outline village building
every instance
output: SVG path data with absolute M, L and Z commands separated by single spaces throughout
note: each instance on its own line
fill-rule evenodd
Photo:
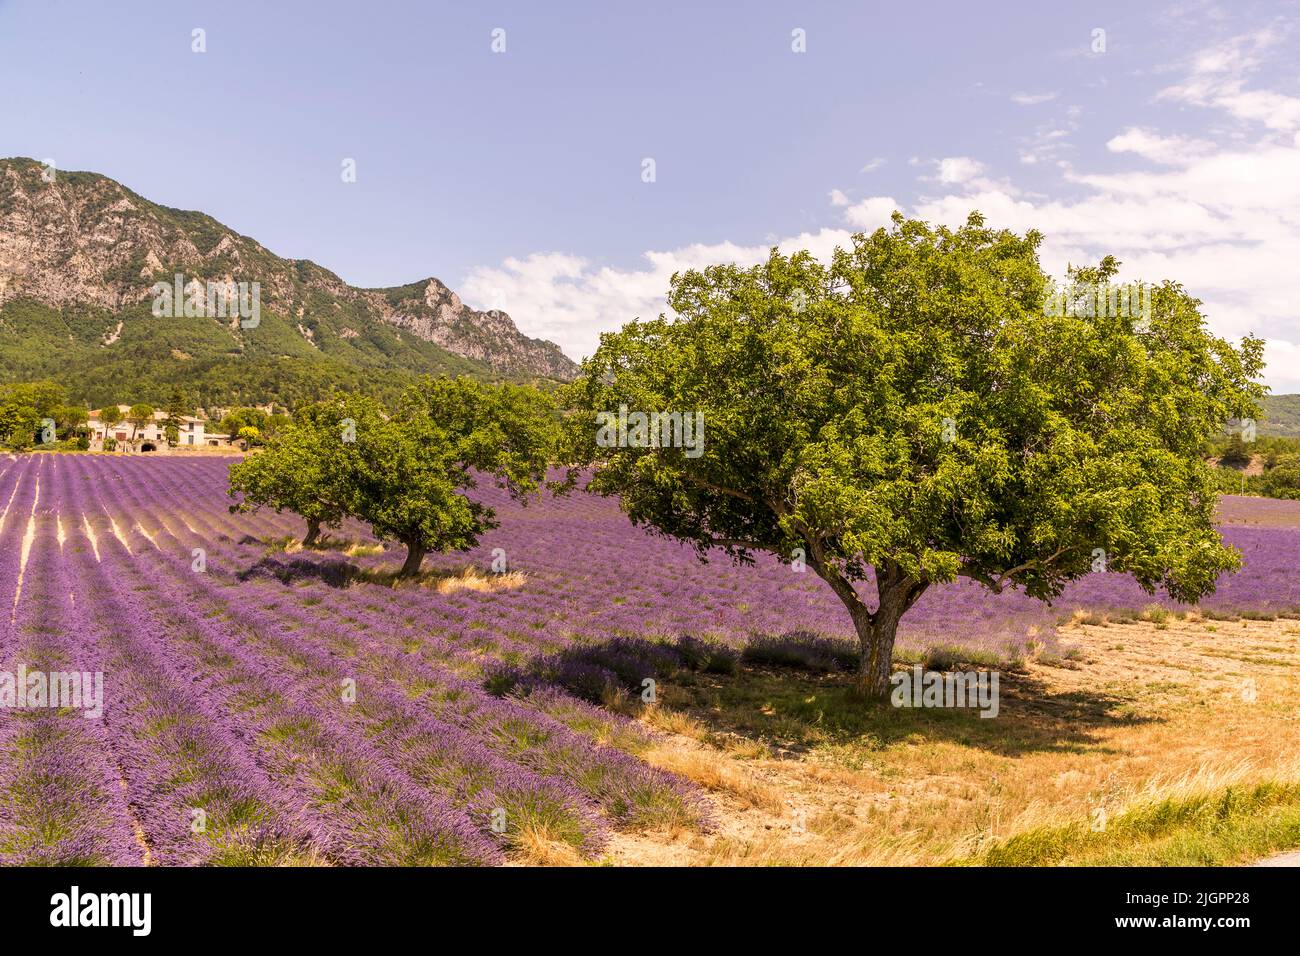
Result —
M 105 438 L 113 438 L 121 450 L 134 450 L 144 453 L 166 452 L 171 450 L 166 434 L 168 414 L 162 410 L 155 410 L 152 419 L 138 428 L 126 419 L 131 406 L 117 405 L 124 420 L 110 427 L 104 424 L 101 417 L 102 409 L 90 410 L 87 424 L 91 449 L 103 451 Z M 228 448 L 232 446 L 231 435 L 207 430 L 208 419 L 203 416 L 179 416 L 177 443 L 177 449 L 205 447 Z M 129 447 L 134 437 L 134 449 Z

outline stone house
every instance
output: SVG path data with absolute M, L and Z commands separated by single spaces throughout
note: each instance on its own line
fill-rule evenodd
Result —
M 167 412 L 156 409 L 152 420 L 137 428 L 125 418 L 131 407 L 127 405 L 117 405 L 124 420 L 111 427 L 106 427 L 101 418 L 102 409 L 90 410 L 87 424 L 92 450 L 103 450 L 105 437 L 113 437 L 121 447 L 135 435 L 136 448 L 143 453 L 166 452 L 171 450 L 166 437 Z M 231 438 L 225 433 L 207 431 L 208 419 L 198 416 L 183 416 L 179 419 L 177 448 L 206 447 L 226 448 L 232 445 Z

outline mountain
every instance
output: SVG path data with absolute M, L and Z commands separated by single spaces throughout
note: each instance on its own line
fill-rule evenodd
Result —
M 523 336 L 505 312 L 472 310 L 438 279 L 428 278 L 396 288 L 358 289 L 312 261 L 282 258 L 205 214 L 156 205 L 108 177 L 92 173 L 57 171 L 48 182 L 44 165 L 29 159 L 0 159 L 0 382 L 50 377 L 68 386 L 73 399 L 97 405 L 119 401 L 164 400 L 178 384 L 199 404 L 227 404 L 278 401 L 291 406 L 338 388 L 385 393 L 425 373 L 469 374 L 488 379 L 568 380 L 577 368 L 553 343 Z M 208 283 L 258 283 L 260 310 L 255 324 L 223 310 L 206 311 Z M 183 300 L 163 317 L 156 316 L 154 283 L 173 284 L 178 273 L 198 300 L 200 314 L 186 318 Z
M 1268 395 L 1264 401 L 1263 418 L 1258 429 L 1258 434 L 1268 436 L 1300 438 L 1300 394 Z

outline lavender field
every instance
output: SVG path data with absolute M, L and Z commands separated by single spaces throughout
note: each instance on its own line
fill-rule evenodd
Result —
M 434 559 L 450 576 L 471 564 L 485 571 L 501 548 L 515 577 L 510 587 L 387 587 L 380 572 L 401 562 L 352 525 L 334 534 L 359 548 L 301 552 L 283 547 L 303 530 L 293 515 L 230 515 L 225 491 L 228 460 L 64 455 L 0 458 L 0 671 L 103 672 L 103 717 L 44 708 L 0 712 L 0 863 L 185 865 L 221 863 L 428 864 L 503 863 L 530 837 L 562 842 L 584 857 L 598 860 L 611 832 L 670 826 L 709 829 L 708 803 L 692 785 L 639 759 L 651 732 L 582 696 L 582 677 L 641 675 L 699 640 L 736 648 L 772 639 L 848 641 L 852 632 L 842 607 L 817 577 L 766 561 L 751 569 L 698 561 L 689 550 L 631 527 L 613 502 L 581 494 L 519 506 L 486 489 L 502 520 L 473 553 Z M 1009 594 L 996 597 L 964 584 L 931 590 L 901 625 L 904 647 L 957 644 L 1000 652 L 1032 636 L 1052 646 L 1056 624 L 1077 610 L 1102 613 L 1141 609 L 1154 600 L 1124 578 L 1100 573 L 1078 583 L 1052 608 Z M 1300 503 L 1227 498 L 1223 534 L 1245 555 L 1245 567 L 1202 604 L 1209 611 L 1257 616 L 1300 610 Z M 563 670 L 566 690 L 547 681 Z

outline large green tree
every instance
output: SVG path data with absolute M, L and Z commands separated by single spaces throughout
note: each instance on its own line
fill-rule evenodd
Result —
M 861 646 L 858 684 L 868 696 L 886 695 L 898 622 L 930 586 L 965 576 L 996 592 L 1012 587 L 1049 602 L 1071 581 L 1100 567 L 1129 573 L 1149 592 L 1163 586 L 1177 599 L 1194 601 L 1240 561 L 1212 526 L 1216 493 L 1200 448 L 1232 416 L 1258 416 L 1263 342 L 1248 337 L 1238 348 L 1208 332 L 1197 301 L 1173 282 L 1154 288 L 1149 317 L 1073 313 L 1046 305 L 1051 286 L 1036 257 L 1041 235 L 989 230 L 977 213 L 956 231 L 894 216 L 893 227 L 858 236 L 825 267 L 807 253 L 779 254 L 752 268 L 723 265 L 673 276 L 669 301 L 678 318 L 634 322 L 606 336 L 568 393 L 578 437 L 578 460 L 595 463 L 590 490 L 617 495 L 633 522 L 694 544 L 705 560 L 716 549 L 745 564 L 761 551 L 820 575 L 846 606 Z M 636 442 L 598 445 L 595 415 L 633 409 L 703 415 L 702 450 Z M 1118 264 L 1108 257 L 1099 267 L 1074 270 L 1068 295 L 1079 299 L 1114 276 Z

